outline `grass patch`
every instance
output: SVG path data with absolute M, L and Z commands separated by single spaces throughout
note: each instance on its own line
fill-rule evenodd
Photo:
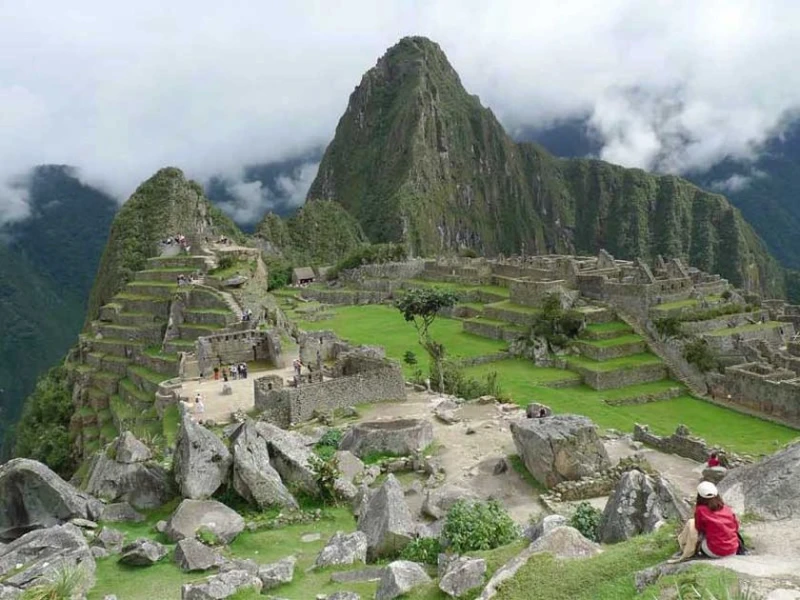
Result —
M 650 353 L 642 353 L 624 357 L 602 361 L 596 361 L 583 357 L 569 357 L 568 364 L 599 372 L 603 372 L 630 369 L 645 366 L 663 364 L 660 358 Z
M 628 344 L 636 343 L 645 341 L 641 336 L 634 334 L 628 334 L 617 337 L 600 340 L 591 340 L 581 339 L 579 343 L 600 348 L 605 348 Z
M 418 356 L 419 362 L 417 367 L 427 374 L 429 358 L 418 344 L 416 332 L 412 324 L 405 322 L 398 310 L 392 307 L 381 305 L 368 305 L 366 306 L 345 306 L 332 309 L 333 318 L 317 322 L 298 321 L 299 326 L 308 331 L 321 330 L 332 330 L 341 337 L 355 344 L 369 344 L 380 343 L 385 349 L 388 357 L 401 361 L 405 352 L 411 350 Z M 485 338 L 463 332 L 461 321 L 456 319 L 438 318 L 431 327 L 431 334 L 434 339 L 444 344 L 449 358 L 464 358 L 496 353 L 506 348 L 505 342 Z M 412 376 L 416 367 L 403 364 L 404 373 L 408 377 Z
M 494 308 L 507 311 L 532 315 L 541 313 L 541 310 L 537 308 L 516 304 L 507 299 L 503 301 L 486 305 L 487 308 Z
M 173 362 L 177 362 L 178 360 L 177 356 L 173 354 L 163 352 L 161 346 L 151 346 L 144 349 L 144 354 L 152 358 Z
M 419 279 L 407 280 L 407 284 L 414 287 L 427 288 L 433 287 L 456 292 L 461 292 L 482 291 L 507 298 L 510 297 L 510 289 L 502 286 L 488 285 L 475 285 Z
M 667 311 L 680 309 L 688 307 L 693 307 L 699 305 L 699 300 L 695 299 L 687 299 L 683 300 L 660 304 L 652 308 L 652 310 L 657 311 Z
M 610 322 L 591 324 L 586 325 L 586 330 L 590 332 L 601 333 L 617 332 L 621 334 L 630 332 L 632 330 L 630 326 L 623 322 L 615 321 Z
M 178 406 L 175 404 L 169 404 L 164 410 L 162 421 L 162 428 L 164 437 L 168 447 L 174 447 L 175 445 L 179 428 L 180 418 Z
M 156 372 L 144 367 L 136 365 L 127 367 L 129 371 L 135 374 L 139 377 L 157 385 L 169 378 L 164 375 Z
M 541 402 L 548 405 L 557 413 L 583 414 L 603 428 L 612 428 L 631 433 L 634 423 L 648 424 L 652 431 L 660 435 L 670 435 L 680 423 L 688 424 L 694 434 L 704 438 L 711 444 L 719 445 L 731 451 L 755 455 L 772 453 L 798 436 L 798 432 L 790 428 L 740 413 L 685 395 L 668 400 L 628 406 L 611 406 L 602 402 L 606 398 L 617 399 L 645 393 L 655 393 L 679 383 L 667 380 L 612 390 L 597 391 L 584 385 L 557 389 L 540 385 L 542 368 L 523 360 L 504 360 L 465 369 L 465 373 L 472 377 L 480 377 L 491 371 L 497 372 L 501 387 L 518 405 L 525 406 L 531 402 Z M 558 372 L 568 376 L 571 372 L 548 368 L 549 376 L 555 379 Z
M 154 403 L 154 396 L 143 391 L 136 387 L 136 386 L 130 379 L 126 378 L 120 381 L 118 385 L 127 392 L 132 395 L 138 400 L 143 403 L 150 404 Z

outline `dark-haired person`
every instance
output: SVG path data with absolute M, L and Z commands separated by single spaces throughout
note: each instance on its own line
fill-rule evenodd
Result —
M 710 467 L 716 467 L 720 466 L 720 461 L 718 457 L 718 453 L 716 452 L 712 452 L 707 462 L 707 466 Z
M 698 553 L 708 558 L 719 558 L 736 554 L 739 549 L 739 521 L 729 506 L 725 505 L 714 484 L 704 480 L 698 486 L 694 518 L 688 520 L 678 538 L 681 551 L 671 562 L 676 562 L 690 559 Z

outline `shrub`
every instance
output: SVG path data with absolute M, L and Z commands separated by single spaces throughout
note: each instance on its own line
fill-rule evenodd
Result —
M 332 455 L 326 459 L 312 455 L 308 465 L 314 473 L 316 482 L 320 491 L 320 495 L 323 502 L 332 504 L 336 502 L 336 495 L 335 482 L 341 475 L 338 463 L 338 459 Z
M 675 338 L 679 338 L 683 336 L 683 333 L 681 329 L 681 321 L 676 317 L 665 317 L 655 320 L 654 325 L 659 335 L 664 339 Z
M 731 291 L 726 289 L 722 292 L 721 297 L 725 301 L 729 300 L 732 296 L 732 292 Z
M 705 340 L 701 338 L 697 338 L 684 345 L 683 354 L 685 360 L 696 367 L 700 371 L 704 373 L 712 370 L 717 367 L 717 360 L 713 351 Z
M 86 572 L 80 567 L 58 568 L 53 574 L 47 576 L 43 582 L 26 590 L 21 596 L 21 600 L 71 600 L 79 595 L 80 591 L 85 587 L 86 581 Z
M 472 248 L 462 248 L 458 253 L 460 257 L 467 258 L 478 258 L 478 253 Z
M 210 529 L 205 526 L 202 526 L 197 530 L 196 535 L 197 539 L 206 545 L 211 546 L 215 546 L 220 544 L 220 541 L 217 535 Z
M 400 555 L 400 559 L 431 565 L 436 565 L 438 561 L 438 555 L 441 551 L 441 546 L 438 538 L 417 538 L 405 547 Z
M 232 268 L 236 263 L 235 257 L 229 254 L 225 254 L 219 259 L 217 269 L 216 267 L 215 271 L 221 271 Z
M 503 398 L 502 388 L 499 383 L 497 373 L 493 371 L 486 374 L 481 380 L 466 376 L 462 367 L 454 361 L 444 360 L 442 364 L 444 389 L 439 389 L 439 372 L 435 363 L 431 363 L 430 370 L 430 379 L 438 391 L 467 399 L 472 399 L 486 395 L 492 395 L 498 398 Z
M 332 428 L 327 430 L 315 445 L 314 449 L 317 455 L 324 460 L 327 460 L 331 458 L 337 450 L 343 434 L 341 430 L 336 428 Z
M 408 350 L 404 354 L 403 359 L 404 363 L 410 366 L 416 365 L 418 362 L 416 355 L 413 351 Z
M 500 503 L 494 500 L 486 502 L 479 501 L 473 502 L 457 501 L 447 513 L 443 530 L 443 536 L 448 541 L 449 549 L 458 554 L 466 552 L 482 550 L 490 550 L 513 542 L 520 534 L 517 526 Z
M 596 542 L 598 541 L 599 528 L 602 516 L 602 513 L 587 502 L 581 502 L 570 520 L 570 525 L 579 531 L 586 538 Z
M 568 345 L 570 341 L 576 337 L 583 327 L 584 317 L 579 311 L 562 309 L 559 296 L 555 294 L 550 294 L 542 301 L 542 311 L 536 318 L 529 332 L 529 337 L 540 337 L 545 339 L 550 347 L 562 347 Z

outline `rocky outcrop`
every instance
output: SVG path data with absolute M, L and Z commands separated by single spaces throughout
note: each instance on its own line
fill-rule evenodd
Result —
M 0 466 L 0 540 L 12 540 L 33 529 L 46 528 L 63 523 L 73 518 L 82 518 L 90 520 L 98 520 L 103 508 L 101 503 L 89 495 L 80 491 L 62 479 L 44 464 L 28 459 L 16 458 Z
M 552 487 L 562 481 L 579 479 L 609 468 L 611 464 L 605 449 L 597 434 L 595 425 L 588 418 L 576 415 L 557 415 L 540 419 L 528 419 L 511 423 L 510 427 L 516 448 L 526 467 L 536 480 L 548 487 Z
M 428 490 L 421 509 L 423 513 L 435 519 L 439 519 L 443 518 L 451 507 L 460 500 L 479 500 L 478 496 L 466 489 L 455 485 L 446 485 L 441 487 Z
M 796 443 L 755 464 L 736 468 L 728 472 L 718 486 L 719 491 L 726 503 L 730 505 L 740 514 L 749 513 L 765 520 L 781 520 L 800 515 L 800 443 Z
M 65 524 L 29 532 L 0 549 L 0 579 L 9 589 L 24 590 L 38 583 L 41 578 L 45 578 L 62 570 L 81 569 L 84 573 L 78 593 L 85 592 L 94 584 L 95 563 L 88 545 L 80 529 L 70 524 Z
M 727 474 L 727 468 L 720 466 L 716 466 L 714 467 L 707 467 L 703 469 L 702 476 L 702 481 L 709 481 L 717 485 Z
M 127 502 L 120 502 L 106 505 L 102 513 L 102 520 L 106 522 L 141 522 L 145 520 L 145 516 L 137 511 Z
M 179 541 L 176 546 L 174 557 L 176 563 L 183 572 L 203 571 L 220 566 L 224 561 L 223 557 L 218 553 L 204 544 L 197 540 L 192 538 L 186 538 Z
M 466 595 L 472 590 L 482 585 L 487 567 L 485 560 L 465 557 L 460 557 L 454 560 L 449 561 L 439 582 L 439 588 L 449 596 L 453 598 L 460 598 Z
M 210 431 L 193 422 L 188 413 L 183 415 L 179 431 L 174 458 L 174 466 L 175 478 L 183 497 L 194 499 L 208 498 L 217 490 L 228 477 L 232 460 L 229 452 L 222 441 Z
M 258 422 L 256 426 L 258 433 L 267 441 L 272 467 L 277 471 L 285 485 L 316 497 L 319 493 L 315 474 L 310 465 L 314 453 L 306 445 L 304 437 L 287 431 L 269 423 Z
M 296 500 L 284 485 L 278 473 L 271 465 L 267 442 L 253 423 L 247 423 L 238 429 L 233 438 L 232 448 L 233 456 L 233 487 L 245 499 L 263 509 L 275 506 L 296 510 L 299 506 Z
M 690 511 L 689 506 L 663 477 L 651 477 L 638 470 L 630 470 L 623 475 L 605 508 L 598 534 L 602 543 L 614 543 L 626 540 L 636 535 L 653 531 L 670 518 L 686 519 Z
M 370 454 L 378 453 L 399 456 L 409 455 L 421 450 L 433 442 L 433 430 L 429 421 L 416 419 L 396 419 L 394 420 L 359 423 L 350 428 L 343 437 L 338 448 L 346 450 L 361 458 Z
M 126 502 L 137 509 L 151 509 L 161 506 L 174 496 L 176 491 L 169 473 L 160 465 L 150 460 L 152 455 L 149 449 L 129 432 L 124 432 L 108 450 L 100 452 L 93 458 L 86 485 L 86 491 L 108 502 Z
M 390 474 L 382 486 L 371 495 L 366 505 L 359 515 L 358 522 L 358 530 L 366 534 L 368 547 L 367 554 L 368 560 L 372 561 L 383 557 L 396 555 L 413 539 L 414 526 L 409 509 L 405 500 L 402 488 L 394 476 Z
M 258 577 L 262 583 L 262 590 L 268 590 L 277 587 L 283 584 L 290 583 L 293 579 L 294 571 L 296 560 L 295 556 L 291 556 L 274 563 L 260 567 L 257 573 Z
M 531 553 L 547 552 L 560 559 L 586 558 L 601 553 L 601 547 L 587 539 L 577 530 L 571 527 L 566 526 L 555 528 L 545 533 L 528 546 Z
M 244 589 L 252 589 L 257 593 L 261 590 L 262 584 L 259 578 L 245 570 L 231 570 L 214 576 L 202 581 L 183 585 L 181 591 L 181 600 L 222 600 L 231 596 Z
M 120 563 L 132 566 L 151 566 L 166 557 L 169 552 L 167 547 L 153 540 L 146 538 L 140 538 L 123 547 L 119 561 Z
M 210 532 L 221 544 L 229 544 L 245 527 L 244 519 L 236 512 L 222 503 L 212 500 L 196 500 L 186 499 L 180 504 L 167 523 L 165 533 L 172 543 L 187 538 L 194 538 L 201 528 Z
M 339 470 L 343 479 L 352 483 L 356 477 L 360 476 L 365 471 L 365 466 L 363 462 L 351 452 L 339 450 L 334 455 L 334 456 L 338 464 Z
M 391 563 L 385 568 L 382 576 L 375 596 L 375 600 L 392 600 L 406 594 L 418 586 L 431 582 L 431 579 L 420 565 L 414 562 L 399 560 Z
M 91 543 L 92 547 L 98 547 L 103 549 L 110 554 L 115 554 L 120 552 L 124 544 L 124 535 L 122 532 L 109 527 L 103 527 L 94 538 Z
M 548 515 L 539 520 L 536 524 L 532 525 L 524 530 L 523 535 L 525 538 L 532 542 L 556 528 L 568 525 L 568 520 L 561 515 L 554 514 L 552 515 Z
M 335 565 L 351 565 L 357 562 L 365 563 L 366 559 L 368 542 L 365 533 L 358 531 L 349 534 L 339 531 L 327 542 L 325 546 L 318 555 L 314 564 L 314 568 L 325 567 Z

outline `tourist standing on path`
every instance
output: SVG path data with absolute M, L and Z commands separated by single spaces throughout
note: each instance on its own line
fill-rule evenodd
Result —
M 195 397 L 194 412 L 196 416 L 196 420 L 198 423 L 202 423 L 202 419 L 205 411 L 205 409 L 201 394 L 198 392 Z
M 237 379 L 237 372 L 238 368 L 237 366 L 232 364 L 230 367 L 230 375 L 233 381 Z

